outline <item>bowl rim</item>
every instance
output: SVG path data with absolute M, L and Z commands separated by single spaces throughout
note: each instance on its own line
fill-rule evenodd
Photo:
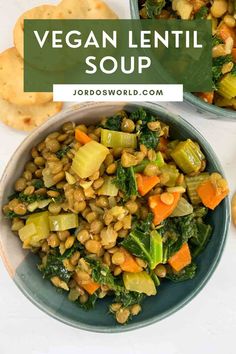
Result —
M 59 314 L 54 312 L 49 306 L 41 303 L 35 298 L 25 289 L 20 277 L 17 274 L 13 277 L 2 246 L 0 236 L 0 255 L 7 270 L 12 279 L 18 288 L 26 297 L 32 303 L 43 312 L 57 320 L 72 327 L 92 332 L 101 333 L 116 333 L 125 332 L 142 328 L 160 321 L 165 318 L 175 313 L 187 304 L 202 290 L 216 269 L 221 258 L 226 242 L 230 221 L 230 215 L 229 196 L 225 200 L 225 220 L 222 238 L 213 262 L 204 277 L 198 285 L 184 300 L 180 301 L 178 305 L 169 308 L 161 314 L 153 316 L 152 318 L 143 320 L 137 323 L 133 323 L 131 322 L 124 326 L 120 326 L 109 328 L 105 326 L 88 325 L 82 322 L 68 319 Z M 218 171 L 223 174 L 223 170 L 219 161 L 215 153 L 207 141 L 195 127 L 182 117 L 171 112 L 162 106 L 151 102 L 86 102 L 86 103 L 69 107 L 60 113 L 44 123 L 39 127 L 31 132 L 22 142 L 18 147 L 16 151 L 20 148 L 19 147 L 23 148 L 32 143 L 34 137 L 42 133 L 56 122 L 70 116 L 76 110 L 81 112 L 85 111 L 90 107 L 103 107 L 114 105 L 120 106 L 124 104 L 137 106 L 141 106 L 147 109 L 153 110 L 157 112 L 157 114 L 161 112 L 170 116 L 174 120 L 180 122 L 180 119 L 187 128 L 194 131 L 196 137 L 200 139 L 206 150 L 210 151 L 211 155 L 214 159 Z M 5 168 L 5 169 L 0 180 L 0 190 L 2 190 L 2 184 L 8 173 L 15 152 L 14 152 Z
M 230 120 L 236 120 L 236 111 L 230 109 L 222 108 L 212 104 L 209 104 L 205 102 L 196 96 L 189 92 L 185 92 L 183 93 L 184 101 L 187 102 L 192 105 L 197 109 L 201 110 L 201 114 L 208 113 L 212 114 L 209 118 L 215 119 Z M 131 17 L 133 19 L 140 19 L 139 15 L 138 6 L 138 0 L 129 0 Z

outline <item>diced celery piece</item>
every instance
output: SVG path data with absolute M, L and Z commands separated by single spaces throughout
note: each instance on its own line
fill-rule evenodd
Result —
M 154 282 L 154 283 L 157 288 L 160 284 L 160 281 L 158 277 L 155 273 L 153 269 L 152 271 L 151 269 L 150 274 L 151 277 Z
M 26 225 L 33 223 L 35 226 L 37 231 L 35 236 L 35 240 L 40 241 L 38 240 L 46 239 L 48 236 L 50 232 L 49 227 L 49 222 L 48 218 L 49 214 L 48 211 L 44 211 L 44 212 L 35 213 L 29 216 L 26 221 Z
M 140 271 L 142 272 L 134 273 L 124 272 L 123 275 L 123 280 L 126 290 L 130 291 L 134 291 L 140 293 L 144 293 L 149 296 L 154 295 L 156 295 L 156 288 L 154 282 L 149 274 L 144 271 Z
M 38 202 L 36 201 L 32 203 L 27 206 L 28 211 L 31 212 L 35 211 L 38 207 Z
M 162 154 L 159 150 L 159 152 L 157 152 L 156 156 L 156 160 L 154 162 L 159 168 L 163 167 L 165 164 L 165 162 Z
M 19 230 L 19 236 L 22 242 L 26 241 L 28 239 L 32 238 L 32 236 L 34 236 L 37 232 L 35 225 L 32 223 L 27 225 L 26 225 L 22 228 Z
M 113 148 L 134 148 L 134 150 L 137 146 L 137 138 L 136 134 L 127 133 L 123 132 L 113 131 L 105 129 L 101 129 L 101 143 L 105 146 Z
M 63 231 L 75 228 L 77 228 L 79 224 L 78 220 L 78 216 L 77 214 L 69 213 L 64 213 L 66 214 L 61 214 L 54 216 L 53 215 L 49 216 L 49 221 L 50 231 Z
M 111 196 L 117 196 L 118 192 L 118 189 L 114 183 L 113 184 L 114 179 L 113 177 L 107 176 L 108 177 L 104 177 L 104 182 L 102 186 L 98 191 L 99 196 L 100 195 Z
M 190 139 L 185 140 L 187 141 L 182 141 L 178 143 L 178 144 L 175 148 L 171 153 L 171 156 L 175 162 L 178 167 L 184 172 L 188 174 L 199 171 L 201 167 L 201 163 L 204 158 L 204 156 L 199 147 L 199 146 Z
M 206 172 L 200 174 L 199 175 L 190 177 L 191 176 L 185 176 L 185 180 L 187 188 L 187 192 L 191 202 L 194 205 L 201 203 L 201 200 L 198 195 L 197 190 L 198 186 L 204 181 L 209 179 L 210 178 L 210 174 Z
M 151 162 L 160 168 L 164 166 L 165 164 L 163 156 L 161 152 L 157 152 L 156 156 L 156 160 Z M 143 171 L 147 165 L 147 164 L 151 163 L 149 162 L 151 161 L 145 158 L 141 163 L 136 166 L 133 167 L 135 173 L 139 173 Z
M 155 269 L 155 268 L 158 264 L 162 262 L 163 254 L 163 244 L 161 235 L 155 230 L 153 230 L 150 235 L 150 252 L 151 258 L 150 267 L 151 269 Z
M 219 94 L 227 99 L 231 99 L 235 97 L 236 97 L 236 76 L 229 73 L 222 78 L 218 85 L 218 92 Z
M 181 197 L 175 209 L 170 216 L 171 217 L 178 217 L 188 215 L 192 213 L 193 211 L 193 207 L 185 198 Z
M 26 244 L 32 246 L 38 246 L 38 242 L 48 237 L 50 232 L 49 227 L 48 212 L 46 211 L 44 212 L 36 213 L 29 216 L 26 221 L 26 225 L 22 228 L 19 231 L 19 236 L 22 241 Z
M 161 173 L 166 174 L 170 177 L 164 185 L 168 187 L 174 187 L 176 185 L 176 181 L 179 175 L 179 172 L 175 165 L 166 164 L 160 168 L 161 172 Z
M 137 173 L 143 172 L 143 171 L 147 165 L 147 164 L 151 162 L 147 159 L 143 159 L 140 164 L 137 165 L 133 167 L 134 172 Z
M 49 205 L 51 201 L 51 199 L 46 199 L 38 201 L 38 208 L 41 209 L 42 209 Z
M 105 159 L 109 151 L 105 146 L 95 141 L 91 141 L 81 147 L 76 153 L 73 159 L 72 166 L 73 171 L 80 177 L 82 178 L 86 178 L 90 176 L 97 171 L 98 171 L 101 165 Z
M 47 165 L 46 168 L 44 168 L 42 172 L 43 180 L 44 184 L 46 188 L 50 188 L 52 186 L 56 184 L 57 183 L 53 180 L 53 176 L 50 171 L 48 167 L 47 169 Z

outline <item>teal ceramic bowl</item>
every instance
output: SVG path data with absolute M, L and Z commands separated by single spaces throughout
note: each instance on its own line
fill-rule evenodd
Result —
M 170 126 L 170 131 L 173 138 L 185 139 L 190 138 L 196 140 L 201 146 L 208 160 L 207 170 L 223 172 L 216 156 L 208 143 L 196 129 L 180 117 L 168 112 L 162 107 L 149 103 L 93 103 L 79 107 L 73 107 L 50 120 L 31 133 L 20 146 L 9 161 L 0 183 L 0 249 L 3 260 L 10 275 L 18 287 L 32 303 L 49 315 L 68 325 L 90 331 L 111 333 L 129 331 L 149 325 L 170 315 L 184 306 L 202 289 L 216 268 L 224 248 L 229 222 L 229 210 L 228 199 L 224 200 L 214 212 L 210 212 L 207 221 L 213 226 L 214 232 L 205 250 L 196 260 L 198 267 L 197 275 L 194 279 L 181 283 L 173 283 L 165 279 L 159 288 L 158 296 L 147 298 L 143 303 L 143 310 L 140 315 L 134 317 L 132 321 L 123 326 L 117 324 L 112 316 L 108 314 L 107 307 L 109 299 L 101 300 L 93 311 L 85 312 L 74 303 L 68 301 L 66 294 L 58 293 L 48 280 L 43 280 L 41 274 L 37 268 L 38 260 L 37 256 L 23 249 L 19 240 L 11 231 L 9 222 L 1 213 L 2 207 L 7 200 L 8 196 L 13 192 L 12 187 L 17 177 L 21 175 L 24 164 L 29 159 L 31 148 L 67 121 L 90 124 L 97 121 L 102 117 L 111 115 L 121 109 L 132 111 L 141 106 L 151 111 Z
M 218 107 L 219 106 L 209 104 L 205 102 L 201 99 L 191 93 L 185 92 L 184 95 L 184 101 L 187 102 L 193 106 L 194 106 L 198 113 L 202 115 L 203 116 L 207 114 L 206 118 L 216 119 L 235 120 L 236 120 L 236 111 L 229 109 Z M 135 19 L 139 19 L 139 17 L 138 0 L 130 0 L 130 4 L 131 18 Z

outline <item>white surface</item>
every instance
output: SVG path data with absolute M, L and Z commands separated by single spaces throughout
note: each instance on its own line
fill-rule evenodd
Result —
M 99 334 L 89 333 L 74 329 L 60 323 L 44 314 L 28 301 L 15 286 L 0 261 L 0 354 L 7 354 L 70 354 L 74 353 L 119 354 L 202 354 L 232 354 L 236 352 L 235 345 L 236 321 L 236 230 L 232 227 L 229 233 L 227 244 L 220 264 L 208 284 L 192 302 L 171 317 L 149 327 L 132 332 L 114 335 Z M 202 133 L 212 146 L 222 163 L 233 193 L 236 188 L 236 166 L 235 162 L 236 148 L 236 123 L 203 119 L 186 104 L 172 104 L 164 104 L 171 110 L 180 114 L 195 126 Z M 0 7 L 0 50 L 4 49 L 11 44 L 11 29 L 18 15 L 24 10 L 44 1 L 24 0 L 15 1 L 11 0 L 5 1 L 1 0 Z M 0 124 L 0 175 L 11 155 L 26 135 L 14 131 Z M 109 3 L 115 4 L 115 8 L 119 9 L 121 14 L 127 13 L 124 6 L 129 0 L 110 0 Z

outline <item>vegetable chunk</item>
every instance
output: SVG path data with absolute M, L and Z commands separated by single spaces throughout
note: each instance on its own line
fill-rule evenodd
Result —
M 71 229 L 78 227 L 78 215 L 72 213 L 68 213 L 66 214 L 62 214 L 55 216 L 49 216 L 49 220 L 50 230 L 53 231 L 63 231 Z
M 169 258 L 168 262 L 175 271 L 178 272 L 191 263 L 191 255 L 189 247 L 187 243 L 184 243 L 180 249 L 180 250 L 176 252 L 173 256 Z
M 105 129 L 101 129 L 101 142 L 104 146 L 114 148 L 136 148 L 137 146 L 137 138 L 136 134 L 132 134 L 123 132 L 114 131 Z
M 124 272 L 123 274 L 123 278 L 124 284 L 126 289 L 130 291 L 136 291 L 134 292 L 144 293 L 149 296 L 154 295 L 157 293 L 156 288 L 154 283 L 152 279 L 149 274 L 148 274 L 144 271 L 137 273 L 132 273 Z
M 147 176 L 140 174 L 136 174 L 137 183 L 138 187 L 138 191 L 142 197 L 143 196 L 146 195 L 152 188 L 160 182 L 160 178 L 157 176 Z
M 95 141 L 90 141 L 80 148 L 76 153 L 72 163 L 72 168 L 75 173 L 80 177 L 82 178 L 86 178 L 90 176 L 95 172 L 98 170 L 108 154 L 109 154 L 109 150 L 103 145 Z
M 210 209 L 213 210 L 218 206 L 223 199 L 227 196 L 229 192 L 228 188 L 222 189 L 217 189 L 217 188 L 210 180 L 204 182 L 198 187 L 197 192 L 203 204 Z
M 31 246 L 35 247 L 39 246 L 39 241 L 40 241 L 47 238 L 48 237 L 50 232 L 49 227 L 49 221 L 48 217 L 49 213 L 46 211 L 47 212 L 42 212 L 33 214 L 28 217 L 26 221 L 26 225 L 22 228 L 19 231 L 19 236 L 20 238 L 23 242 L 24 246 L 22 247 L 27 248 Z
M 156 195 L 150 196 L 148 202 L 149 202 L 149 206 L 152 211 L 154 215 L 154 225 L 158 225 L 169 216 L 170 216 L 176 207 L 179 201 L 181 194 L 177 192 L 174 192 L 170 194 L 172 194 L 174 198 L 172 204 L 168 205 L 164 203 L 161 201 L 161 197 L 160 195 Z

